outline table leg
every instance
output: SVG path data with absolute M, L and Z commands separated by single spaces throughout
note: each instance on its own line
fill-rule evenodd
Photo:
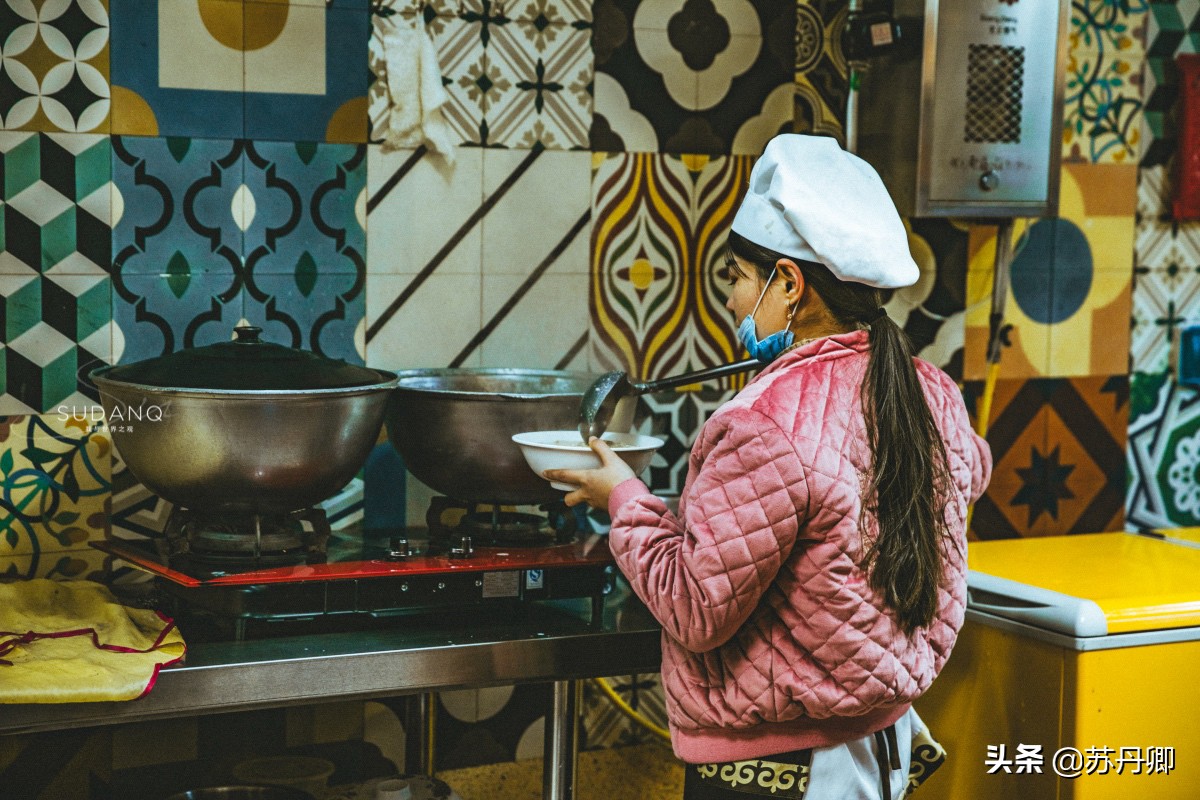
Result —
M 546 728 L 544 750 L 543 800 L 573 800 L 575 796 L 575 787 L 578 759 L 578 738 L 582 683 L 578 680 L 566 680 L 553 683 L 553 702 Z
M 404 715 L 405 743 L 405 773 L 433 776 L 434 772 L 436 701 L 437 694 L 431 691 L 405 697 Z

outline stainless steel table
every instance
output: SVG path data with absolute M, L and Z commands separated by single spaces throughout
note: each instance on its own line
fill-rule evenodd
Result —
M 416 694 L 517 683 L 554 682 L 553 709 L 547 724 L 543 795 L 546 800 L 572 800 L 576 771 L 579 680 L 587 678 L 660 671 L 660 628 L 635 598 L 619 590 L 607 597 L 601 621 L 589 623 L 590 601 L 528 604 L 519 615 L 496 615 L 471 610 L 398 618 L 387 629 L 190 645 L 185 663 L 163 669 L 153 690 L 143 699 L 122 703 L 32 704 L 0 705 L 0 734 L 24 733 L 321 702 Z

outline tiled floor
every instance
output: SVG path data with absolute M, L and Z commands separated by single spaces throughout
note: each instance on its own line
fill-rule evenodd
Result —
M 580 754 L 575 794 L 579 800 L 667 800 L 682 797 L 683 767 L 666 746 L 655 744 L 585 752 Z M 447 771 L 437 774 L 464 800 L 539 800 L 542 796 L 542 759 L 528 759 L 521 761 Z

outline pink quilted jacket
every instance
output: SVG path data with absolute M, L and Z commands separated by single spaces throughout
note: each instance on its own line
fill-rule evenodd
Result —
M 662 675 L 676 756 L 690 763 L 735 761 L 849 741 L 886 727 L 905 713 L 911 701 L 926 690 L 947 660 L 965 616 L 966 506 L 983 492 L 991 473 L 991 455 L 986 443 L 972 432 L 960 392 L 950 377 L 924 361 L 915 361 L 932 413 L 943 435 L 953 484 L 945 512 L 949 528 L 937 617 L 931 625 L 906 636 L 858 566 L 863 548 L 858 524 L 870 458 L 858 393 L 870 353 L 867 332 L 858 331 L 812 341 L 776 359 L 708 420 L 694 446 L 677 516 L 636 479 L 618 485 L 609 500 L 613 523 L 608 542 L 621 570 L 664 628 Z

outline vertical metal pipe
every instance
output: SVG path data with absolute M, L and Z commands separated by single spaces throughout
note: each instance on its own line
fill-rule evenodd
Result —
M 848 89 L 845 113 L 844 136 L 844 146 L 847 151 L 852 153 L 856 152 L 857 144 L 859 93 L 859 85 L 862 79 L 865 65 L 850 61 L 848 65 Z M 862 11 L 863 0 L 849 0 L 847 7 L 847 19 Z
M 566 680 L 553 683 L 553 700 L 551 712 L 548 719 L 544 743 L 543 800 L 572 800 L 575 796 L 575 784 L 578 761 L 578 726 L 582 683 L 578 680 Z
M 405 741 L 405 762 L 404 769 L 406 773 L 433 776 L 435 768 L 436 693 L 428 692 L 410 696 L 405 699 L 404 719 Z

